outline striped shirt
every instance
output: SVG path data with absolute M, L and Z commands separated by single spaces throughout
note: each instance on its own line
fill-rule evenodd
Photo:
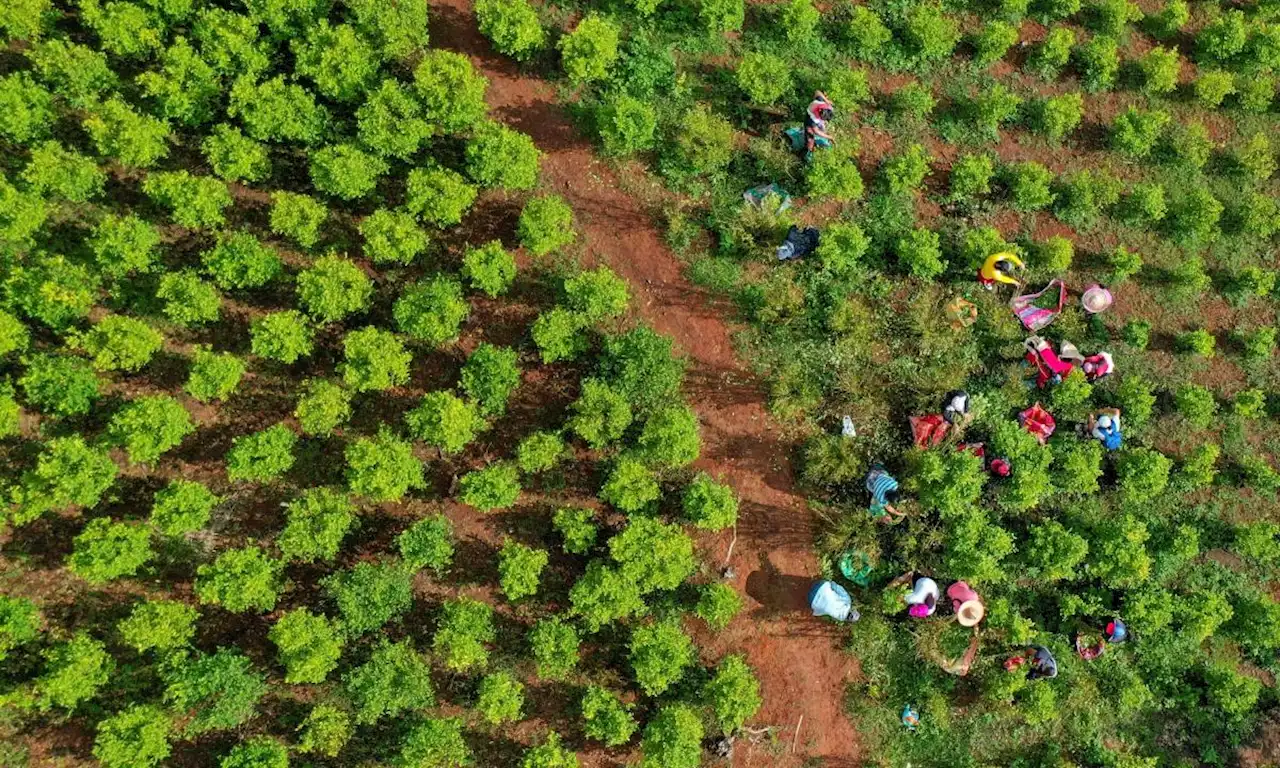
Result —
M 871 496 L 870 512 L 875 516 L 882 516 L 887 514 L 886 508 L 887 503 L 886 494 L 899 488 L 899 483 L 885 471 L 880 469 L 875 469 L 868 473 L 866 480 L 866 488 Z

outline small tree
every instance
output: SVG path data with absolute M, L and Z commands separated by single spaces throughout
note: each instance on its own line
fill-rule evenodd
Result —
M 474 6 L 480 32 L 491 40 L 496 51 L 522 62 L 527 61 L 546 45 L 546 34 L 532 5 L 526 0 L 481 0 Z
M 337 627 L 323 616 L 314 614 L 305 608 L 298 608 L 285 613 L 274 624 L 268 634 L 268 639 L 278 648 L 278 658 L 286 669 L 285 682 L 290 684 L 307 683 L 322 683 L 331 671 L 337 666 L 343 643 Z
M 104 768 L 151 768 L 160 764 L 170 755 L 173 722 L 159 706 L 137 704 L 99 722 L 93 748 L 93 754 Z
M 476 709 L 484 720 L 492 725 L 519 721 L 524 703 L 524 685 L 508 672 L 494 672 L 482 678 L 478 687 L 478 697 Z
M 567 446 L 558 432 L 539 431 L 522 440 L 517 447 L 517 464 L 524 473 L 535 473 L 553 469 L 567 454 Z
M 807 183 L 811 194 L 844 202 L 851 202 L 861 199 L 864 193 L 864 182 L 851 152 L 843 146 L 819 153 L 812 157 L 807 168 Z
M 732 655 L 724 658 L 717 667 L 714 675 L 704 688 L 704 695 L 722 731 L 727 735 L 737 732 L 758 710 L 762 703 L 758 681 L 743 657 L 739 655 Z
M 195 634 L 195 622 L 199 615 L 196 608 L 179 602 L 167 600 L 147 600 L 135 605 L 129 616 L 119 622 L 117 628 L 124 642 L 140 653 L 153 649 L 163 654 L 181 650 L 189 645 Z
M 347 463 L 346 478 L 351 492 L 374 501 L 399 501 L 412 489 L 425 487 L 422 463 L 414 456 L 411 444 L 398 438 L 384 425 L 379 430 L 376 437 L 361 437 L 346 447 L 345 458 Z
M 353 728 L 350 715 L 345 711 L 331 704 L 317 704 L 310 712 L 297 730 L 300 734 L 297 750 L 305 754 L 315 754 L 327 757 L 335 757 L 350 739 L 353 734 Z
M 379 157 L 365 152 L 353 144 L 337 144 L 322 149 L 312 154 L 310 160 L 310 177 L 314 185 L 319 191 L 347 201 L 356 200 L 367 196 L 375 190 L 379 178 L 387 172 L 388 164 Z
M 333 489 L 320 487 L 307 489 L 286 505 L 286 524 L 276 543 L 285 559 L 309 563 L 317 560 L 332 561 L 338 553 L 342 541 L 355 522 L 355 507 L 347 495 Z
M 742 609 L 743 601 L 737 592 L 727 584 L 717 582 L 702 586 L 694 612 L 713 630 L 723 630 Z
M 462 54 L 438 49 L 432 49 L 425 52 L 414 73 L 414 82 L 423 110 L 423 115 L 429 122 L 439 126 L 444 132 L 453 133 L 465 131 L 483 119 L 487 110 L 484 96 L 488 81 L 474 71 L 469 59 Z
M 302 394 L 293 413 L 305 435 L 327 436 L 352 417 L 351 394 L 339 384 L 323 379 L 308 379 L 304 384 Z
M 601 498 L 624 512 L 637 512 L 658 499 L 661 493 L 655 474 L 642 462 L 630 456 L 623 456 L 616 462 L 600 492 Z
M 283 563 L 268 557 L 261 548 L 252 545 L 223 551 L 213 563 L 199 566 L 194 590 L 202 604 L 220 605 L 232 613 L 241 613 L 249 611 L 268 612 L 275 607 L 281 587 L 280 579 Z
M 385 717 L 396 717 L 402 713 L 423 710 L 435 705 L 436 701 L 428 665 L 414 649 L 408 640 L 392 643 L 384 638 L 376 646 L 366 662 L 343 676 L 347 691 L 356 709 L 355 721 L 359 724 L 372 724 Z
M 222 237 L 214 248 L 202 254 L 203 265 L 218 286 L 225 290 L 261 288 L 277 278 L 283 270 L 283 264 L 276 252 L 249 233 L 237 232 Z
M 277 424 L 264 430 L 234 438 L 226 462 L 228 478 L 233 481 L 248 480 L 263 482 L 273 480 L 291 469 L 295 460 L 294 452 L 298 439 L 296 434 L 284 424 Z
M 215 175 L 227 182 L 241 181 L 256 182 L 268 177 L 271 171 L 269 151 L 265 145 L 243 135 L 239 128 L 226 124 L 221 124 L 214 127 L 201 144 L 202 151 Z
M 352 26 L 345 24 L 331 26 L 322 19 L 306 31 L 306 36 L 300 40 L 295 38 L 292 45 L 295 55 L 295 69 L 298 74 L 311 78 L 322 95 L 339 102 L 355 102 L 368 90 L 377 73 L 380 57 Z
M 459 498 L 461 502 L 486 512 L 511 507 L 519 498 L 521 491 L 518 469 L 512 462 L 498 462 L 468 473 L 461 478 Z
M 1131 106 L 1126 112 L 1116 117 L 1112 125 L 1111 141 L 1113 148 L 1132 159 L 1142 159 L 1151 153 L 1171 119 L 1168 113 L 1157 110 L 1143 112 Z
M 633 516 L 624 530 L 608 541 L 610 557 L 617 563 L 623 576 L 636 584 L 642 594 L 657 590 L 674 590 L 696 570 L 692 539 L 677 525 L 667 524 L 651 517 Z
M 108 435 L 113 443 L 123 447 L 132 463 L 151 464 L 162 455 L 180 444 L 183 439 L 194 431 L 194 424 L 187 410 L 174 398 L 162 395 L 140 397 L 127 403 L 113 415 L 108 426 Z
M 424 252 L 428 244 L 428 235 L 419 228 L 413 216 L 408 213 L 380 208 L 360 222 L 359 231 L 364 240 L 364 254 L 376 264 L 391 264 L 408 265 L 419 255 Z
M 488 187 L 500 187 L 513 190 L 525 190 L 534 188 L 537 184 L 539 163 L 541 154 L 529 136 L 495 122 L 484 122 L 476 129 L 466 147 L 467 174 L 479 184 Z
M 456 453 L 464 449 L 486 425 L 479 413 L 474 402 L 465 401 L 448 391 L 439 391 L 426 394 L 419 406 L 406 414 L 406 422 L 413 437 L 439 448 L 443 453 Z
M 26 371 L 20 379 L 19 383 L 28 402 L 40 410 L 58 416 L 70 416 L 88 413 L 100 395 L 99 382 L 91 364 L 78 358 L 41 354 L 28 358 Z
M 161 278 L 155 297 L 164 302 L 163 311 L 165 316 L 177 325 L 187 327 L 216 321 L 220 316 L 222 297 L 214 285 L 203 280 L 192 270 L 165 273 Z
M 163 344 L 163 336 L 148 324 L 135 318 L 112 314 L 104 317 L 76 341 L 76 345 L 91 355 L 93 365 L 97 370 L 135 372 L 145 366 Z
M 629 647 L 631 663 L 636 682 L 647 695 L 656 696 L 664 692 L 683 677 L 685 670 L 695 661 L 695 651 L 692 641 L 675 621 L 667 620 L 639 626 L 633 630 Z
M 472 205 L 478 193 L 476 188 L 469 184 L 464 177 L 454 171 L 442 168 L 418 168 L 410 171 L 406 183 L 406 209 L 425 222 L 441 228 L 457 225 Z
M 946 269 L 947 263 L 942 257 L 940 237 L 937 233 L 925 228 L 916 228 L 897 240 L 896 251 L 900 263 L 910 274 L 924 281 L 933 280 Z
M 442 515 L 437 514 L 420 519 L 398 536 L 396 541 L 399 552 L 407 565 L 416 570 L 428 568 L 440 575 L 446 571 L 452 562 L 455 552 L 451 522 Z
M 394 304 L 393 315 L 400 330 L 412 337 L 436 346 L 442 346 L 457 339 L 461 325 L 469 315 L 470 307 L 464 298 L 461 283 L 449 277 L 441 275 L 410 285 Z
M 580 637 L 576 629 L 558 615 L 536 621 L 528 636 L 539 679 L 562 680 L 579 664 Z
M 554 513 L 553 524 L 564 540 L 563 546 L 566 552 L 573 554 L 585 554 L 591 550 L 597 540 L 598 529 L 594 522 L 595 513 L 591 509 L 579 508 L 560 508 Z
M 641 747 L 643 755 L 642 768 L 696 768 L 701 764 L 702 740 L 704 734 L 702 722 L 696 712 L 688 705 L 676 703 L 663 706 L 645 727 Z
M 302 305 L 311 316 L 321 323 L 334 322 L 365 309 L 373 292 L 372 282 L 356 264 L 334 255 L 329 255 L 316 260 L 311 267 L 301 272 L 297 278 L 298 297 Z
M 533 549 L 508 538 L 499 552 L 498 567 L 501 588 L 508 601 L 516 602 L 537 592 L 541 573 L 548 563 L 549 557 L 546 551 Z
M 295 310 L 286 310 L 267 314 L 253 321 L 250 328 L 251 342 L 251 349 L 254 354 L 286 364 L 292 364 L 302 357 L 309 356 L 314 348 L 314 333 L 305 316 Z
M 69 569 L 78 576 L 93 584 L 100 584 L 118 578 L 135 574 L 153 555 L 150 545 L 149 532 L 145 527 L 114 521 L 109 518 L 95 518 L 87 523 L 74 540 L 73 550 L 67 561 Z
M 343 626 L 348 635 L 354 637 L 374 631 L 405 613 L 412 606 L 412 572 L 398 563 L 362 561 L 350 568 L 333 574 L 322 581 L 327 594 L 338 607 Z
M 1161 493 L 1167 485 L 1172 463 L 1168 458 L 1156 451 L 1140 447 L 1125 450 L 1120 453 L 1116 462 L 1117 478 L 1122 494 L 1130 500 L 1141 501 L 1153 498 Z
M 356 392 L 381 391 L 407 383 L 412 355 L 406 350 L 400 339 L 390 332 L 371 326 L 347 333 L 343 340 L 344 361 L 339 367 L 345 383 Z
M 270 226 L 273 233 L 290 238 L 305 248 L 311 248 L 318 242 L 321 228 L 328 216 L 328 209 L 319 201 L 307 195 L 280 191 L 272 192 L 272 203 L 270 215 Z
M 492 619 L 492 608 L 486 604 L 469 598 L 458 598 L 445 601 L 440 621 L 433 639 L 433 648 L 450 670 L 461 672 L 486 665 L 488 661 L 488 650 L 485 646 L 497 639 Z
M 84 203 L 102 194 L 106 176 L 91 159 L 64 147 L 56 141 L 48 141 L 31 149 L 31 158 L 21 177 L 28 185 L 30 189 L 47 198 L 59 198 L 71 203 Z
M 501 246 L 501 242 L 495 240 L 477 248 L 468 248 L 463 258 L 463 276 L 467 278 L 472 288 L 493 298 L 506 293 L 514 281 L 517 268 L 513 255 Z
M 572 32 L 562 37 L 558 45 L 561 52 L 564 68 L 570 80 L 578 85 L 607 78 L 610 69 L 617 60 L 620 31 L 617 25 L 604 17 L 594 14 L 589 14 L 580 21 Z
M 682 405 L 672 405 L 654 411 L 645 422 L 637 441 L 638 456 L 648 463 L 662 467 L 680 467 L 688 465 L 698 458 L 701 446 L 698 430 L 698 419 L 690 407 Z
M 427 718 L 410 731 L 402 746 L 398 764 L 408 767 L 425 768 L 436 766 L 443 768 L 458 768 L 472 764 L 472 754 L 463 736 L 463 725 L 461 720 L 456 718 L 447 719 Z
M 193 736 L 213 730 L 229 730 L 242 724 L 254 717 L 257 704 L 267 690 L 265 677 L 254 670 L 252 662 L 238 651 L 220 647 L 213 655 L 197 654 L 183 663 L 166 667 L 162 670 L 166 684 L 165 699 L 184 716 L 189 718 L 183 732 L 184 736 Z
M 142 186 L 143 192 L 157 204 L 170 210 L 173 219 L 177 224 L 190 229 L 207 229 L 220 226 L 225 223 L 225 209 L 232 205 L 233 200 L 224 183 L 214 178 L 193 176 L 185 171 L 170 172 L 155 172 L 148 174 Z
M 82 631 L 66 641 L 46 649 L 43 653 L 45 661 L 44 673 L 34 682 L 36 707 L 41 713 L 55 707 L 69 711 L 74 710 L 81 703 L 94 697 L 99 689 L 108 682 L 116 665 L 102 643 Z
M 193 361 L 185 389 L 195 399 L 205 403 L 215 400 L 225 400 L 237 389 L 246 370 L 246 365 L 243 360 L 229 353 L 214 353 L 207 345 L 196 345 L 193 350 Z
M 638 729 L 638 725 L 632 713 L 632 707 L 623 703 L 615 694 L 600 686 L 592 685 L 587 687 L 581 702 L 581 709 L 585 732 L 588 737 L 601 741 L 608 747 L 616 747 L 627 743 Z
M 598 379 L 584 379 L 582 384 L 580 397 L 570 406 L 573 414 L 566 425 L 594 449 L 599 450 L 620 438 L 632 421 L 631 409 L 624 394 Z
M 651 103 L 626 94 L 617 94 L 602 107 L 597 116 L 597 126 L 605 152 L 610 155 L 621 156 L 652 149 L 656 141 L 658 118 L 655 107 Z
M 132 168 L 142 169 L 152 167 L 169 153 L 170 127 L 165 121 L 137 112 L 119 97 L 113 97 L 106 101 L 91 107 L 88 115 L 83 118 L 82 125 L 99 153 L 117 160 L 123 165 Z M 156 176 L 187 176 L 184 171 L 174 174 L 154 174 L 148 178 L 148 182 Z

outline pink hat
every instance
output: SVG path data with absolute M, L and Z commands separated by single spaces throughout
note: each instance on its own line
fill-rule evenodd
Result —
M 915 604 L 910 607 L 908 612 L 910 616 L 918 618 L 926 617 L 930 615 L 930 607 L 922 603 L 920 604 Z
M 1093 284 L 1086 288 L 1082 294 L 1081 301 L 1083 307 L 1087 313 L 1092 314 L 1101 313 L 1110 307 L 1113 302 L 1113 297 L 1109 290 L 1096 284 Z

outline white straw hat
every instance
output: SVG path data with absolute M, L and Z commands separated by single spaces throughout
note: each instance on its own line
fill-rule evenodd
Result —
M 985 606 L 980 600 L 969 600 L 962 603 L 956 613 L 958 622 L 963 626 L 967 627 L 971 627 L 975 626 L 982 621 L 985 616 Z

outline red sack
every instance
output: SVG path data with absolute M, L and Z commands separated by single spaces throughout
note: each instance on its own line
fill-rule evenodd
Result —
M 1023 427 L 1037 438 L 1040 443 L 1044 444 L 1053 433 L 1056 427 L 1056 423 L 1052 415 L 1037 402 L 1031 407 L 1019 413 L 1019 419 Z
M 930 414 L 923 416 L 909 418 L 915 445 L 919 447 L 930 447 L 940 444 L 945 437 L 949 427 L 945 420 L 938 414 Z

